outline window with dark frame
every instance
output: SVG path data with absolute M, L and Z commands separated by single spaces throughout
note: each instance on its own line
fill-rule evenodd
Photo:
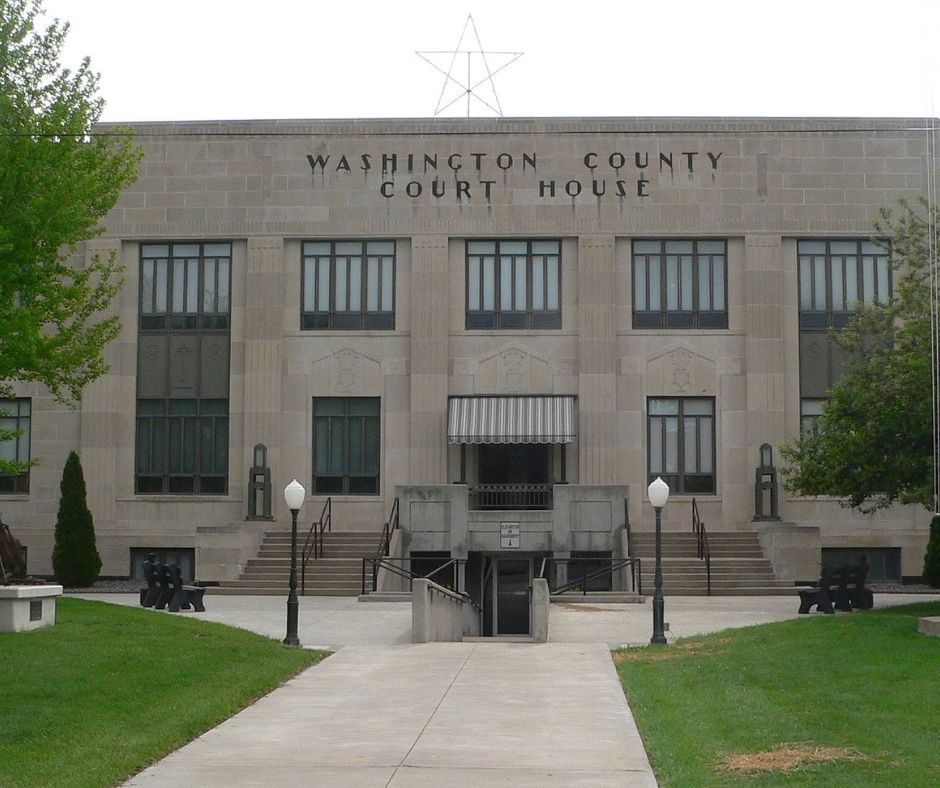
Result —
M 329 397 L 313 399 L 313 494 L 366 495 L 379 495 L 380 433 L 380 398 L 358 397 Z
M 723 240 L 635 240 L 632 245 L 633 299 L 633 328 L 727 328 L 727 243 Z
M 797 241 L 797 265 L 801 414 L 801 434 L 818 435 L 820 417 L 828 390 L 841 378 L 846 366 L 854 360 L 839 344 L 830 331 L 845 328 L 862 304 L 886 303 L 892 296 L 892 284 L 889 243 L 856 239 L 812 239 Z
M 891 275 L 889 261 L 889 247 L 872 241 L 852 240 L 799 240 L 798 244 L 799 272 L 799 320 L 801 328 L 840 328 L 845 326 L 857 310 L 859 304 L 886 303 L 891 297 Z
M 231 266 L 231 243 L 175 243 L 141 244 L 139 325 L 141 330 L 225 330 L 229 329 Z
M 466 242 L 467 275 L 466 284 L 466 329 L 561 329 L 561 267 L 560 240 L 475 240 Z
M 137 493 L 181 493 L 225 494 L 227 485 L 228 451 L 228 401 L 203 399 L 161 399 L 157 400 L 139 400 L 137 408 L 137 442 L 136 449 Z
M 822 416 L 826 401 L 825 399 L 817 398 L 801 398 L 800 409 L 801 407 L 800 419 L 801 434 L 805 437 L 817 437 L 821 434 L 820 421 Z
M 229 398 L 200 396 L 202 375 L 196 375 L 195 397 L 137 397 L 135 457 L 135 492 L 142 494 L 223 494 L 227 493 Z M 195 369 L 202 369 L 202 338 L 211 335 L 229 337 L 231 305 L 231 244 L 218 242 L 178 242 L 141 244 L 139 303 L 139 335 L 184 335 L 193 339 L 192 352 L 198 353 Z M 210 352 L 218 353 L 217 344 Z
M 679 494 L 716 493 L 715 457 L 714 398 L 648 398 L 648 482 L 660 477 L 670 486 L 671 492 Z
M 395 326 L 395 242 L 386 241 L 309 241 L 302 244 L 302 300 L 301 329 L 331 329 L 354 330 L 358 329 L 393 330 Z
M 30 439 L 31 401 L 28 397 L 17 399 L 0 399 L 0 429 L 13 435 L 5 440 L 0 440 L 0 459 L 17 463 L 30 463 Z M 0 474 L 0 494 L 27 494 L 29 490 L 29 469 L 28 467 L 15 474 Z

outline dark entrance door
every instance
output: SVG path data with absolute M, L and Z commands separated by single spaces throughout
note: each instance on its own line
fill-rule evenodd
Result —
M 480 444 L 478 448 L 479 463 L 478 468 L 478 479 L 480 484 L 550 484 L 550 444 Z
M 496 562 L 496 612 L 496 635 L 529 634 L 529 609 L 530 559 L 515 559 L 498 558 Z

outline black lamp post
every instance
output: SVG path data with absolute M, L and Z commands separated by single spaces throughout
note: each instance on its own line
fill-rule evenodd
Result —
M 292 646 L 299 646 L 298 629 L 298 613 L 299 603 L 297 595 L 297 516 L 305 498 L 305 489 L 295 478 L 284 490 L 285 501 L 292 514 L 291 549 L 291 562 L 289 580 L 289 592 L 287 602 L 287 632 L 283 643 Z
M 653 631 L 650 643 L 665 645 L 667 642 L 664 631 L 664 602 L 662 590 L 661 541 L 661 512 L 668 499 L 670 491 L 668 485 L 659 477 L 648 486 L 649 499 L 655 511 L 655 574 L 654 581 L 655 587 L 653 601 Z

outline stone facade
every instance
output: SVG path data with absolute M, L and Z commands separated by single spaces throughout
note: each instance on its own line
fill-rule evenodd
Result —
M 31 492 L 0 496 L 4 518 L 29 550 L 30 571 L 49 574 L 60 472 L 69 449 L 81 453 L 105 576 L 127 576 L 131 547 L 194 547 L 198 575 L 204 579 L 232 578 L 260 540 L 264 524 L 246 520 L 248 472 L 254 445 L 266 444 L 274 486 L 274 517 L 279 526 L 290 522 L 279 491 L 295 476 L 311 490 L 314 397 L 377 397 L 380 402 L 381 457 L 378 495 L 333 495 L 333 528 L 380 530 L 399 487 L 450 484 L 456 480 L 459 450 L 446 442 L 449 395 L 560 394 L 577 396 L 578 434 L 567 455 L 567 480 L 576 485 L 628 487 L 633 530 L 653 528 L 646 502 L 648 397 L 713 397 L 717 492 L 697 496 L 702 517 L 713 530 L 746 529 L 754 514 L 753 479 L 760 443 L 777 445 L 800 429 L 797 243 L 800 239 L 867 239 L 880 208 L 925 194 L 929 157 L 923 120 L 839 119 L 503 119 L 493 120 L 297 121 L 139 124 L 135 129 L 146 154 L 139 177 L 105 219 L 105 234 L 76 251 L 75 265 L 95 254 L 114 254 L 125 264 L 125 284 L 114 306 L 124 322 L 121 337 L 106 350 L 112 370 L 88 388 L 78 409 L 61 408 L 36 386 L 20 386 L 17 395 L 32 398 Z M 135 431 L 141 243 L 230 241 L 232 253 L 227 493 L 221 495 L 135 494 Z M 467 329 L 466 324 L 467 240 L 501 238 L 561 241 L 561 327 L 550 329 Z M 727 328 L 633 328 L 631 246 L 635 239 L 720 239 L 727 243 Z M 303 330 L 300 323 L 302 242 L 322 239 L 395 241 L 394 328 L 390 330 Z M 903 575 L 919 575 L 928 522 L 923 510 L 899 506 L 870 518 L 840 507 L 837 501 L 780 497 L 783 520 L 818 529 L 821 547 L 900 547 Z M 665 529 L 687 529 L 691 495 L 673 495 L 663 514 Z M 325 496 L 311 496 L 300 518 L 308 522 L 318 514 Z

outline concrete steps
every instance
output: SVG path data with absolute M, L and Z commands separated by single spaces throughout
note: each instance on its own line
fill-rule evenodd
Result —
M 716 596 L 725 595 L 784 595 L 796 593 L 793 581 L 776 579 L 770 563 L 763 555 L 757 535 L 750 532 L 708 532 L 708 541 L 711 558 L 711 594 Z M 707 595 L 708 589 L 705 561 L 698 558 L 696 536 L 692 533 L 663 532 L 661 546 L 664 595 Z M 652 595 L 654 588 L 655 558 L 655 534 L 651 533 L 632 534 L 634 556 L 642 559 L 642 581 L 644 595 Z
M 301 575 L 302 565 L 301 556 L 306 535 L 298 535 L 298 593 L 319 596 L 357 596 L 361 589 L 362 557 L 373 557 L 378 547 L 380 534 L 374 533 L 332 531 L 324 534 L 323 557 L 309 560 L 303 585 Z M 212 594 L 284 595 L 288 593 L 290 566 L 290 531 L 267 531 L 257 557 L 249 560 L 237 580 L 227 581 L 212 590 Z

